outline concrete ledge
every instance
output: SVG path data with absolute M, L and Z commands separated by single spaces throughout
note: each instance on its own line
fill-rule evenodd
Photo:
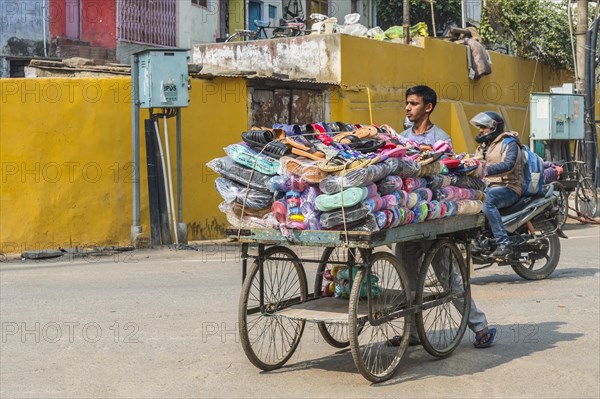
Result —
M 192 51 L 192 63 L 202 65 L 204 74 L 222 75 L 237 74 L 241 71 L 252 71 L 261 76 L 286 76 L 292 80 L 299 80 L 310 79 L 322 83 L 340 84 L 341 79 L 340 34 L 305 36 L 254 41 L 195 45 Z

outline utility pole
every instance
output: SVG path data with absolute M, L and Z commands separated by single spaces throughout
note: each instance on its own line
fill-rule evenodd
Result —
M 409 0 L 403 0 L 403 26 L 404 40 L 404 44 L 410 44 L 410 11 Z
M 588 29 L 588 0 L 574 0 L 577 4 L 577 15 L 576 38 L 576 60 L 577 64 L 576 79 L 576 86 L 578 94 L 585 94 L 585 75 L 584 71 L 586 46 L 586 33 Z

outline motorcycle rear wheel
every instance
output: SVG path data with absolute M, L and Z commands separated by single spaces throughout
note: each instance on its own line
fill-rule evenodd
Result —
M 528 280 L 540 280 L 546 278 L 552 274 L 559 262 L 561 251 L 560 241 L 557 235 L 555 234 L 539 240 L 548 246 L 545 253 L 544 259 L 533 260 L 528 262 L 523 262 L 510 265 L 516 273 L 521 277 Z M 545 260 L 547 262 L 538 268 L 535 267 Z

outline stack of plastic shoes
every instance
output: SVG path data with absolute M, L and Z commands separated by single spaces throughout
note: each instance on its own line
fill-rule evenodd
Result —
M 351 187 L 339 193 L 333 194 L 320 194 L 315 200 L 316 209 L 325 212 L 344 207 L 350 207 L 355 205 L 362 201 L 367 197 L 368 191 L 366 187 Z
M 325 212 L 320 215 L 320 223 L 322 227 L 328 229 L 337 226 L 357 221 L 363 219 L 370 211 L 368 205 L 364 204 L 360 204 L 349 208 L 345 208 L 343 211 L 339 209 L 335 211 Z
M 279 160 L 264 155 L 260 155 L 243 144 L 231 144 L 224 149 L 228 156 L 236 162 L 240 164 L 248 167 L 267 175 L 275 175 L 279 168 Z

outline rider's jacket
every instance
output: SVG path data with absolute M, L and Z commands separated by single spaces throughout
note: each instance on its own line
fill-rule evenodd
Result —
M 524 184 L 520 144 L 517 132 L 504 132 L 498 136 L 495 140 L 488 144 L 483 143 L 479 145 L 476 151 L 476 156 L 481 157 L 486 160 L 487 170 L 487 178 L 490 182 L 490 187 L 498 186 L 501 187 L 507 187 L 517 193 L 519 196 L 523 194 Z M 508 140 L 505 139 L 512 138 Z

